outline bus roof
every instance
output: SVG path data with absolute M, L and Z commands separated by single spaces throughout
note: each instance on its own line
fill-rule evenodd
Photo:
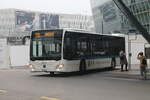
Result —
M 74 32 L 86 33 L 90 34 L 103 35 L 108 36 L 121 37 L 125 37 L 125 35 L 123 34 L 106 34 L 98 33 L 91 31 L 84 30 L 80 29 L 64 29 L 62 30 Z
M 101 35 L 108 36 L 121 37 L 125 37 L 125 35 L 123 34 L 107 34 L 97 33 L 95 32 L 82 29 L 78 29 L 68 28 L 57 28 L 59 29 L 55 28 L 57 29 L 52 29 L 40 30 L 36 30 L 32 31 L 32 32 L 36 31 L 34 32 L 39 31 L 43 31 L 56 30 L 60 30 L 73 32 L 77 32 L 89 34 Z

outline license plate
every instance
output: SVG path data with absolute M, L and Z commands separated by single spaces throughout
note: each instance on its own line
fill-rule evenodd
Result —
M 47 69 L 42 69 L 42 71 L 47 72 Z

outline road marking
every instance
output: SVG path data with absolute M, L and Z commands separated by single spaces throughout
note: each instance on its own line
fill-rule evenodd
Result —
M 129 75 L 139 75 L 141 73 L 139 72 L 113 72 L 111 73 L 118 74 L 123 74 L 126 75 L 124 74 Z
M 115 72 L 111 72 L 109 73 L 115 74 L 128 75 L 140 75 L 140 71 L 138 72 L 121 72 L 117 71 Z M 149 71 L 148 73 L 145 74 L 150 75 Z
M 116 77 L 117 78 L 113 77 L 104 77 L 108 79 L 108 78 L 113 80 L 117 80 L 128 81 L 140 81 L 140 80 L 135 78 L 135 79 L 122 78 Z
M 0 94 L 4 94 L 8 92 L 4 90 L 0 90 Z
M 54 98 L 50 98 L 45 96 L 41 96 L 43 97 L 40 97 L 40 99 L 45 100 L 59 100 L 61 99 Z

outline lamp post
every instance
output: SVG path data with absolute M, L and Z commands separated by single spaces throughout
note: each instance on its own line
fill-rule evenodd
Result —
M 102 20 L 102 34 L 104 34 L 104 29 L 103 22 L 103 18 Z
M 101 28 L 102 32 L 101 30 L 102 34 L 104 34 L 104 7 L 100 8 L 100 9 L 102 17 L 100 18 L 102 19 L 101 24 Z

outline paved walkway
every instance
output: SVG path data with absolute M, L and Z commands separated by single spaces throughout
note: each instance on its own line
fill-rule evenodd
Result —
M 120 70 L 120 66 L 117 66 L 117 69 L 119 70 L 115 70 L 114 73 L 128 74 L 131 75 L 139 75 L 140 73 L 140 69 L 139 65 L 131 65 L 131 69 L 128 70 L 130 71 L 125 71 L 121 72 Z M 149 70 L 147 74 L 150 74 L 150 67 L 149 65 L 148 70 Z
M 109 76 L 122 78 L 126 78 L 133 79 L 134 78 L 135 79 L 139 79 L 140 77 L 140 69 L 139 65 L 131 65 L 131 69 L 129 71 L 125 71 L 121 72 L 120 67 L 121 66 L 117 66 L 116 69 L 116 70 L 111 71 L 105 73 L 108 74 L 109 74 Z M 147 75 L 147 79 L 150 80 L 150 67 L 149 65 Z

